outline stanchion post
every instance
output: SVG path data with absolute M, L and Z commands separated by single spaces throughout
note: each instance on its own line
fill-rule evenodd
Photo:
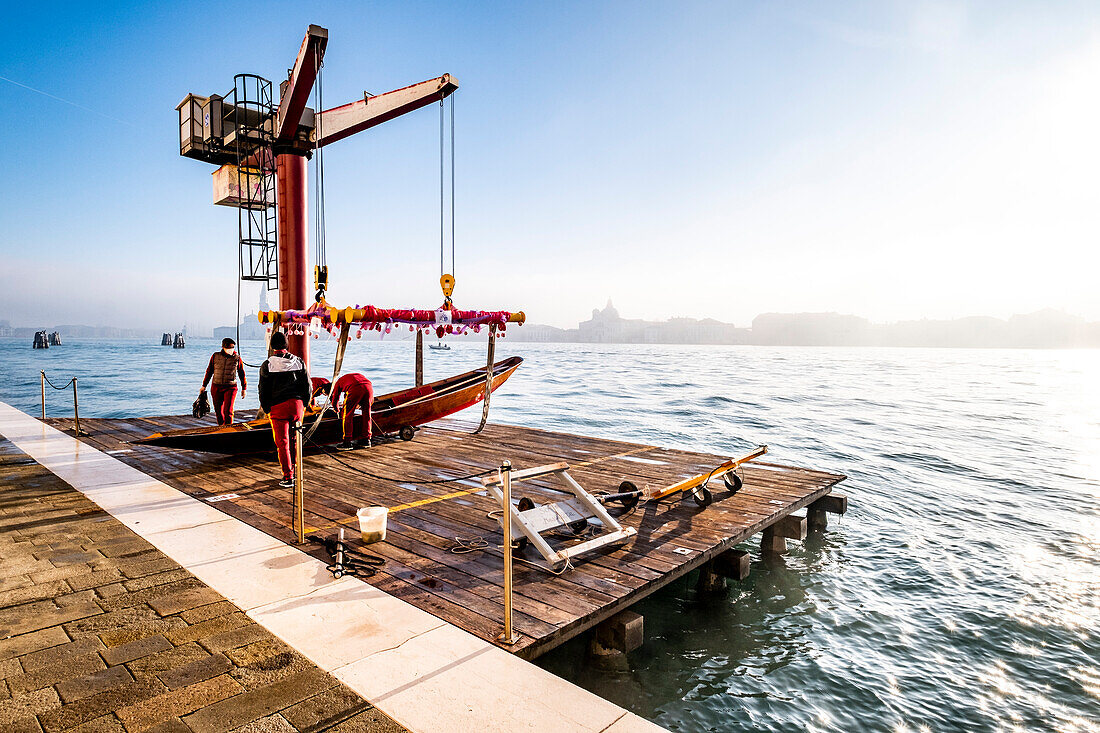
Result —
M 44 370 L 40 371 L 41 393 L 41 412 L 42 420 L 44 421 L 46 417 L 45 400 L 45 383 L 46 379 Z
M 504 559 L 504 630 L 498 639 L 506 644 L 513 644 L 519 639 L 513 634 L 512 621 L 512 572 L 513 566 L 511 528 L 511 462 L 505 459 L 500 468 L 503 497 L 502 507 L 503 511 L 502 518 L 504 541 L 503 549 Z
M 72 379 L 74 406 L 75 433 L 78 437 L 81 433 L 79 419 L 77 383 L 77 379 L 74 375 Z
M 419 387 L 423 386 L 423 351 L 424 347 L 423 338 L 423 331 L 417 328 L 415 342 L 415 386 Z
M 296 438 L 295 456 L 296 460 L 295 471 L 295 483 L 294 508 L 297 537 L 297 541 L 300 545 L 305 542 L 304 517 L 303 466 L 303 437 L 302 422 L 296 422 L 294 427 Z

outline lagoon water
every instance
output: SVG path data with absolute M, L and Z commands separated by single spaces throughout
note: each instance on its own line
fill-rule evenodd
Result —
M 521 354 L 527 361 L 493 399 L 494 421 L 730 454 L 767 442 L 774 460 L 844 473 L 850 509 L 818 542 L 794 543 L 784 565 L 765 567 L 754 546 L 751 577 L 719 598 L 696 595 L 690 576 L 636 606 L 645 617 L 646 642 L 623 669 L 598 669 L 585 662 L 582 642 L 569 643 L 539 660 L 540 665 L 672 730 L 1100 731 L 1100 351 L 1065 351 L 706 347 L 510 343 L 498 342 L 497 355 Z M 0 399 L 37 415 L 40 368 L 58 384 L 79 376 L 81 415 L 105 417 L 188 413 L 214 340 L 192 340 L 184 351 L 132 341 L 67 340 L 64 346 L 33 352 L 29 340 L 0 339 Z M 363 340 L 351 344 L 344 368 L 364 370 L 381 393 L 412 384 L 411 342 Z M 449 352 L 426 353 L 426 378 L 433 379 L 484 364 L 484 345 L 461 341 Z M 71 393 L 47 390 L 48 415 L 71 415 Z M 317 361 L 331 366 L 333 343 L 314 342 Z M 245 360 L 259 361 L 261 344 L 244 343 Z M 256 407 L 252 389 L 239 407 Z

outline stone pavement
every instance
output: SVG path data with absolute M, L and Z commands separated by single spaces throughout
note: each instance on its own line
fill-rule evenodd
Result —
M 195 731 L 388 733 L 405 730 L 251 619 L 184 569 L 8 442 L 0 437 L 0 731 L 155 731 L 159 733 Z

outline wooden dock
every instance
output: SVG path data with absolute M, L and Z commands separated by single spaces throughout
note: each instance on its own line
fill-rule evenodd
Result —
M 570 463 L 570 474 L 590 492 L 614 492 L 623 480 L 658 487 L 710 470 L 727 457 L 524 428 L 491 424 L 475 436 L 464 422 L 451 421 L 423 428 L 412 441 L 383 440 L 370 449 L 334 454 L 310 449 L 304 459 L 306 531 L 331 538 L 344 526 L 350 538 L 358 538 L 357 508 L 375 505 L 391 507 L 387 540 L 365 549 L 386 559 L 380 571 L 364 581 L 524 658 L 532 659 L 623 610 L 672 581 L 716 558 L 728 559 L 731 548 L 761 532 L 767 547 L 781 550 L 782 536 L 802 537 L 807 523 L 787 517 L 813 503 L 813 520 L 843 505 L 843 499 L 826 499 L 842 475 L 757 461 L 743 467 L 744 487 L 732 497 L 719 478 L 710 483 L 715 502 L 703 510 L 689 498 L 671 503 L 641 504 L 631 511 L 613 510 L 622 524 L 638 531 L 626 545 L 585 556 L 573 568 L 558 576 L 517 562 L 514 577 L 514 627 L 520 638 L 514 645 L 498 644 L 503 618 L 502 530 L 487 513 L 499 509 L 476 479 L 440 484 L 412 484 L 464 476 L 496 468 L 505 459 L 518 469 L 561 461 Z M 210 505 L 289 544 L 295 541 L 291 527 L 292 491 L 277 487 L 279 472 L 273 455 L 230 456 L 134 445 L 128 441 L 156 432 L 195 426 L 199 421 L 188 417 L 81 419 L 82 440 L 176 489 L 203 500 L 235 494 Z M 539 504 L 564 498 L 546 479 L 515 483 L 512 498 L 527 496 Z M 72 420 L 50 419 L 48 423 L 71 433 Z M 313 543 L 302 549 L 326 560 L 324 550 Z M 485 548 L 460 552 L 481 538 Z

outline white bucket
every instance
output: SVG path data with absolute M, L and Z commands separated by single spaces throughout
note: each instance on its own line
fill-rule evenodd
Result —
M 387 525 L 388 508 L 379 506 L 358 509 L 357 513 L 362 539 L 365 544 L 381 541 L 385 541 Z

